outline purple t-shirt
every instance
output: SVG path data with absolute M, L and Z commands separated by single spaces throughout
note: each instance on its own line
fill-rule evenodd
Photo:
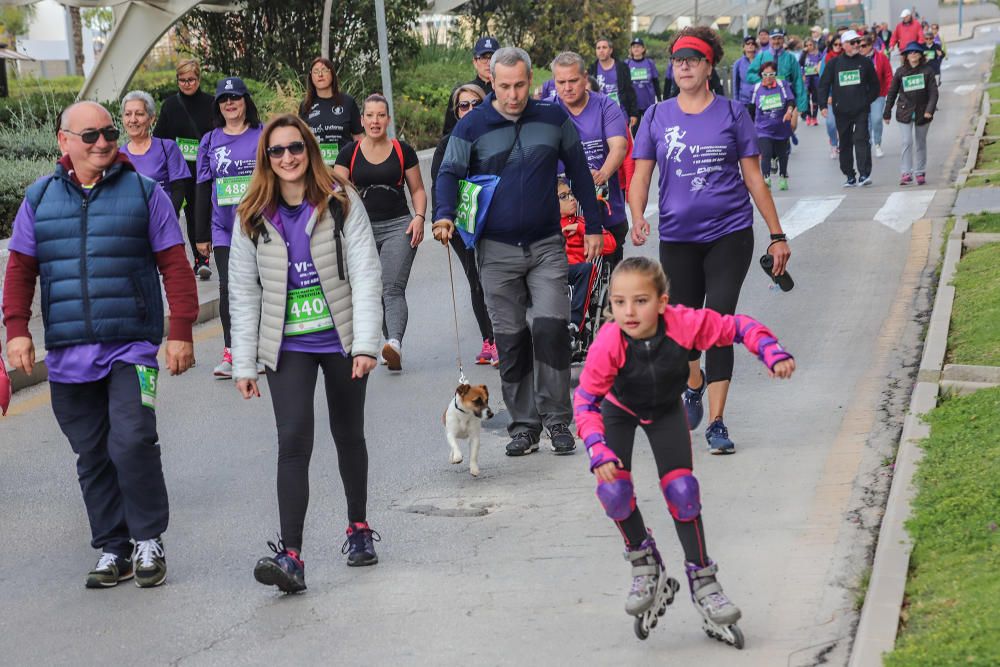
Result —
M 739 168 L 739 159 L 759 155 L 756 132 L 744 106 L 717 95 L 700 114 L 688 114 L 679 109 L 676 97 L 657 104 L 645 111 L 636 136 L 632 156 L 636 159 L 655 160 L 659 167 L 659 233 L 662 242 L 709 242 L 728 234 L 752 226 L 753 208 Z
M 792 132 L 790 121 L 786 122 L 783 118 L 789 106 L 795 107 L 795 95 L 787 81 L 777 81 L 777 86 L 768 89 L 761 84 L 755 86 L 752 102 L 756 106 L 755 125 L 758 137 L 782 141 L 789 138 Z
M 154 137 L 150 146 L 146 153 L 137 155 L 129 151 L 127 141 L 120 149 L 129 159 L 139 173 L 158 182 L 165 192 L 170 193 L 170 183 L 192 177 L 178 145 L 172 140 L 158 138 Z
M 617 104 L 621 104 L 619 97 L 619 88 L 617 78 L 617 70 L 614 62 L 609 70 L 604 70 L 602 65 L 598 61 L 596 71 L 596 77 L 600 91 L 612 99 Z
M 288 263 L 287 286 L 289 291 L 320 286 L 320 280 L 312 260 L 310 244 L 310 225 L 316 207 L 304 201 L 300 206 L 292 207 L 280 204 L 275 214 L 271 216 L 271 221 L 285 241 L 288 254 Z M 286 332 L 282 340 L 280 351 L 306 352 L 320 354 L 335 353 L 346 354 L 335 327 L 319 331 L 290 335 Z M 307 301 L 310 311 L 324 309 L 329 315 L 329 308 L 321 289 L 318 293 L 310 294 Z M 314 303 L 315 299 L 321 299 L 321 304 Z M 289 308 L 293 305 L 289 295 Z
M 115 362 L 143 365 L 152 368 L 158 368 L 157 358 L 158 346 L 146 341 L 85 344 L 63 347 L 47 351 L 46 362 L 50 381 L 77 384 L 97 381 L 107 376 Z M 161 188 L 154 188 L 149 203 L 149 239 L 153 253 L 157 253 L 184 242 L 179 225 L 170 200 Z M 36 243 L 34 234 L 35 216 L 27 201 L 23 201 L 15 219 L 8 249 L 33 257 L 37 257 Z
M 653 79 L 659 79 L 658 71 L 654 62 L 648 57 L 638 61 L 630 58 L 625 61 L 629 69 L 633 87 L 635 91 L 638 109 L 641 111 L 656 103 L 656 91 L 653 85 Z
M 627 130 L 627 121 L 621 108 L 605 95 L 591 92 L 586 106 L 579 115 L 572 114 L 559 97 L 556 101 L 558 105 L 565 109 L 575 125 L 586 156 L 589 168 L 595 170 L 600 169 L 609 154 L 605 138 L 614 137 L 625 138 Z M 625 210 L 624 194 L 620 186 L 617 169 L 612 177 L 608 182 L 606 196 L 611 206 L 611 211 L 604 223 L 604 227 L 612 227 L 627 221 Z
M 557 98 L 557 94 L 554 81 L 553 79 L 547 79 L 542 85 L 539 100 L 553 102 Z
M 241 188 L 245 187 L 255 167 L 257 148 L 262 129 L 250 127 L 240 135 L 228 135 L 221 128 L 217 128 L 202 137 L 197 156 L 197 183 L 214 181 L 212 189 L 212 245 L 230 247 L 238 200 L 231 204 L 219 204 L 219 190 L 224 192 L 223 196 L 230 200 L 237 199 Z

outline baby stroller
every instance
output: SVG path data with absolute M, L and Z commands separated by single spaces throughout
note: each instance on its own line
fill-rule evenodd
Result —
M 582 363 L 585 359 L 590 346 L 602 325 L 610 318 L 609 295 L 611 264 L 606 256 L 600 256 L 593 263 L 588 288 L 587 296 L 584 304 L 582 324 L 577 328 L 574 324 L 571 328 L 571 357 L 572 363 Z

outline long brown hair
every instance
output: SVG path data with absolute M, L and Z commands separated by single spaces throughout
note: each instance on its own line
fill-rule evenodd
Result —
M 317 208 L 317 216 L 321 215 L 329 199 L 336 199 L 346 216 L 349 204 L 347 188 L 351 187 L 347 181 L 333 173 L 332 169 L 325 165 L 317 140 L 305 122 L 293 114 L 284 114 L 269 121 L 263 130 L 257 147 L 256 164 L 247 192 L 238 206 L 237 211 L 243 231 L 249 238 L 255 238 L 258 217 L 272 213 L 277 207 L 280 190 L 277 176 L 271 167 L 270 159 L 266 151 L 271 133 L 277 128 L 290 127 L 297 129 L 301 134 L 309 164 L 305 177 L 305 200 Z
M 332 99 L 336 102 L 341 102 L 340 95 L 339 81 L 336 69 L 330 60 L 321 56 L 313 59 L 306 73 L 306 95 L 300 108 L 300 114 L 306 114 L 310 110 L 317 97 L 317 90 L 312 78 L 312 69 L 318 63 L 322 64 L 330 70 L 331 74 L 331 81 Z

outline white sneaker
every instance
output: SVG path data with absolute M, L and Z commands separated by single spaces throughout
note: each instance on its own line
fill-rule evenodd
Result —
M 837 147 L 831 147 L 830 156 L 830 158 L 835 160 L 838 159 L 839 155 L 839 151 Z
M 884 153 L 880 145 L 881 144 L 875 144 L 874 147 L 874 153 L 877 158 L 881 158 L 884 157 Z
M 382 352 L 382 356 L 389 370 L 394 371 L 402 371 L 401 360 L 401 346 L 400 342 L 394 339 L 389 339 L 383 347 Z
M 232 363 L 232 357 L 230 348 L 224 348 L 223 356 L 221 363 L 216 366 L 213 371 L 214 376 L 219 379 L 231 379 L 233 370 Z

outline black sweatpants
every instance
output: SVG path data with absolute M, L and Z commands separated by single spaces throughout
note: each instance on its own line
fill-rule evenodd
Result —
M 470 287 L 473 312 L 482 338 L 492 343 L 494 342 L 494 337 L 492 325 L 486 305 L 483 291 L 475 258 L 475 250 L 467 248 L 458 233 L 452 235 L 450 243 L 460 261 Z
M 616 242 L 616 249 L 614 253 L 605 257 L 605 261 L 610 263 L 610 269 L 613 271 L 617 264 L 621 262 L 623 258 L 624 247 L 629 231 L 629 225 L 627 221 L 606 229 L 612 235 Z
M 855 155 L 856 153 L 858 175 L 863 178 L 870 176 L 872 168 L 871 146 L 868 127 L 869 121 L 869 111 L 866 109 L 853 115 L 848 115 L 842 112 L 837 112 L 835 116 L 840 150 L 839 157 L 841 172 L 849 178 L 855 177 Z
M 301 552 L 303 537 L 303 527 L 309 499 L 309 465 L 313 449 L 315 428 L 314 399 L 318 370 L 322 368 L 330 426 L 338 456 L 339 468 L 346 496 L 348 521 L 353 523 L 366 521 L 368 459 L 364 430 L 364 412 L 367 378 L 351 379 L 353 359 L 340 354 L 318 354 L 286 351 L 281 354 L 278 371 L 266 370 L 276 422 L 278 441 L 277 490 L 282 539 L 286 547 Z
M 641 425 L 648 438 L 657 468 L 658 480 L 675 469 L 692 469 L 693 460 L 687 419 L 679 396 L 675 407 L 658 417 L 650 423 Z M 632 471 L 632 457 L 636 427 L 640 425 L 639 419 L 606 400 L 602 403 L 601 410 L 604 419 L 606 444 L 621 461 L 625 470 Z M 687 561 L 703 566 L 707 565 L 709 560 L 705 543 L 702 518 L 700 514 L 694 521 L 674 521 L 676 531 Z M 627 519 L 617 523 L 629 547 L 638 547 L 648 534 L 638 506 Z
M 169 518 L 168 499 L 162 469 L 154 409 L 142 405 L 136 365 L 116 362 L 107 376 L 98 381 L 78 384 L 50 382 L 52 408 L 59 425 L 77 456 L 78 477 L 92 533 L 91 546 L 127 558 L 132 552 L 130 539 L 145 540 L 157 537 L 166 531 Z
M 225 348 L 231 348 L 231 323 L 229 303 L 228 276 L 228 264 L 230 253 L 230 247 L 226 246 L 213 246 L 213 251 L 216 262 L 216 268 L 218 276 L 220 300 L 219 301 L 219 310 L 220 320 L 223 328 L 224 344 Z
M 779 165 L 779 175 L 787 178 L 788 174 L 787 170 L 790 150 L 790 143 L 789 139 L 779 140 L 763 137 L 758 137 L 758 143 L 760 154 L 761 172 L 766 179 L 771 176 L 771 163 L 773 158 L 777 157 Z
M 707 243 L 674 243 L 661 241 L 659 248 L 660 261 L 669 280 L 670 301 L 693 308 L 709 308 L 723 314 L 734 315 L 742 285 L 750 265 L 754 244 L 753 229 L 748 227 Z M 710 348 L 706 353 L 706 378 L 708 383 L 732 379 L 734 355 L 732 346 Z M 700 351 L 694 349 L 688 358 L 693 361 L 700 358 Z

